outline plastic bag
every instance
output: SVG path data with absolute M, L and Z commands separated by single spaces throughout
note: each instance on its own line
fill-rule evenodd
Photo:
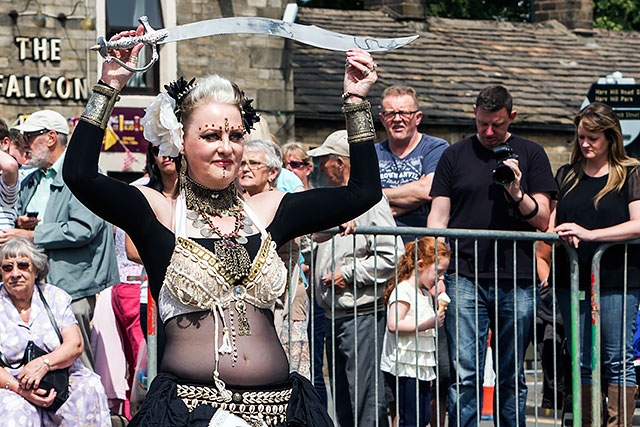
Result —
M 132 416 L 138 412 L 147 393 L 149 384 L 148 385 L 147 364 L 147 347 L 146 340 L 143 340 L 140 346 L 138 358 L 136 365 L 134 381 L 132 383 L 132 388 L 130 396 L 130 401 L 131 405 L 130 410 Z

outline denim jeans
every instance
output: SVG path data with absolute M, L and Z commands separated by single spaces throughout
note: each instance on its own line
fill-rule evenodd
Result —
M 477 426 L 480 420 L 482 403 L 485 362 L 490 329 L 492 331 L 491 346 L 496 374 L 495 395 L 496 416 L 501 426 L 525 426 L 527 388 L 524 376 L 524 354 L 533 337 L 533 323 L 535 319 L 534 294 L 538 291 L 530 280 L 517 282 L 514 287 L 514 280 L 499 280 L 497 290 L 494 279 L 479 279 L 477 288 L 472 280 L 462 276 L 446 275 L 447 292 L 451 299 L 445 322 L 451 367 L 451 384 L 449 388 L 448 413 L 450 427 L 466 426 Z
M 604 381 L 608 384 L 623 384 L 625 374 L 626 376 L 626 385 L 633 386 L 637 383 L 633 361 L 633 340 L 636 328 L 640 289 L 631 289 L 626 292 L 626 307 L 624 300 L 624 291 L 620 289 L 600 289 L 601 338 L 601 351 L 602 373 Z M 592 353 L 591 313 L 590 296 L 579 302 L 580 313 L 579 322 L 581 353 L 580 363 L 581 367 L 581 384 L 591 384 L 592 367 L 591 369 Z M 560 310 L 566 325 L 567 340 L 569 347 L 571 342 L 570 289 L 556 289 L 557 297 Z M 623 326 L 624 318 L 621 307 L 625 307 L 626 322 Z M 626 325 L 626 342 L 623 339 L 623 329 Z

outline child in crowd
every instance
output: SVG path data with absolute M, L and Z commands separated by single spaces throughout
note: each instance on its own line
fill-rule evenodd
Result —
M 445 316 L 446 303 L 436 312 L 433 302 L 441 293 L 445 301 L 444 276 L 449 264 L 450 252 L 446 245 L 432 237 L 424 237 L 406 244 L 405 252 L 399 259 L 397 285 L 395 279 L 390 280 L 383 299 L 388 306 L 387 321 L 387 330 L 384 338 L 381 368 L 398 404 L 398 427 L 425 427 L 431 419 L 430 406 L 431 381 L 435 379 L 436 354 L 435 328 L 443 324 Z M 416 390 L 420 399 L 416 403 Z

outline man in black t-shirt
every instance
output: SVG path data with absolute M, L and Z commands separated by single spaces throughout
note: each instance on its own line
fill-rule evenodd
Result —
M 451 300 L 445 325 L 447 334 L 452 372 L 449 394 L 449 426 L 477 426 L 479 403 L 476 392 L 477 382 L 483 380 L 489 330 L 493 331 L 492 347 L 497 358 L 496 389 L 500 391 L 497 413 L 500 425 L 525 426 L 526 387 L 523 365 L 525 351 L 532 338 L 535 313 L 532 266 L 533 248 L 532 242 L 524 242 L 499 241 L 495 260 L 493 241 L 479 239 L 476 246 L 473 239 L 458 239 L 458 259 L 452 259 L 446 283 Z M 556 185 L 548 158 L 539 144 L 511 134 L 508 129 L 518 113 L 512 109 L 512 99 L 505 87 L 494 85 L 483 89 L 477 97 L 474 109 L 477 134 L 454 144 L 444 152 L 437 166 L 431 191 L 432 205 L 427 224 L 428 228 L 450 228 L 525 231 L 546 230 L 549 222 L 551 197 L 556 193 Z M 499 163 L 503 165 L 499 174 L 494 177 L 494 171 Z M 514 274 L 514 255 L 517 266 Z

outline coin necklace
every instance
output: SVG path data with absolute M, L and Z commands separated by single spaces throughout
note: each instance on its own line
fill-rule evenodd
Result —
M 234 230 L 227 234 L 223 233 L 211 220 L 210 216 L 203 212 L 187 211 L 187 218 L 191 220 L 194 228 L 200 229 L 200 233 L 203 237 L 209 238 L 216 234 L 221 239 L 214 242 L 214 252 L 218 260 L 231 275 L 235 281 L 240 280 L 248 275 L 251 266 L 251 262 L 248 253 L 243 245 L 247 243 L 247 237 L 239 235 L 240 230 L 252 232 L 251 221 L 247 219 L 238 205 L 231 213 L 235 219 Z

